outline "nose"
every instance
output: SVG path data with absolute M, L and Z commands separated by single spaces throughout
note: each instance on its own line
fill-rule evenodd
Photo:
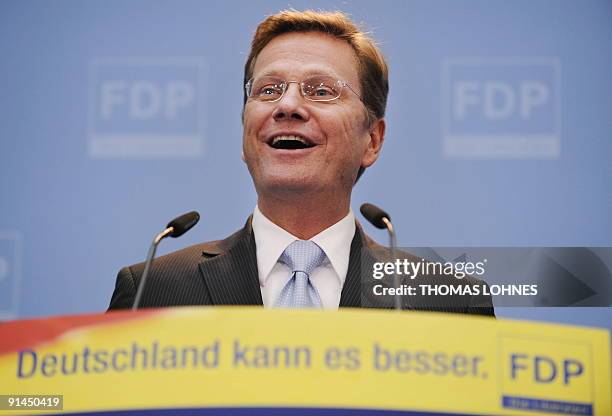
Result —
M 309 115 L 308 111 L 305 107 L 305 100 L 300 91 L 300 86 L 298 82 L 290 82 L 286 88 L 286 90 L 280 100 L 276 103 L 276 107 L 273 112 L 273 117 L 275 121 L 290 120 L 295 120 L 306 121 L 309 119 Z

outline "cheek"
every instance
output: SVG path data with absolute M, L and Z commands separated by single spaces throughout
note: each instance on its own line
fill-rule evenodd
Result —
M 347 114 L 342 119 L 341 127 L 345 145 L 349 146 L 347 149 L 347 155 L 350 153 L 356 153 L 367 145 L 368 130 L 366 126 L 364 118 L 361 113 L 353 111 L 353 112 Z
M 247 103 L 244 111 L 243 120 L 243 136 L 246 140 L 247 137 L 256 136 L 257 132 L 265 120 L 266 115 L 264 109 L 259 108 L 251 103 Z
M 329 110 L 322 114 L 320 122 L 328 136 L 328 140 L 336 138 L 336 142 L 346 142 L 355 144 L 356 137 L 362 137 L 367 130 L 365 127 L 364 114 L 351 106 L 342 107 L 338 106 L 336 107 L 330 106 Z
M 243 119 L 243 135 L 242 139 L 243 155 L 246 153 L 247 158 L 253 154 L 255 147 L 255 143 L 257 139 L 257 128 L 256 130 L 252 112 L 250 113 L 245 111 L 245 115 Z

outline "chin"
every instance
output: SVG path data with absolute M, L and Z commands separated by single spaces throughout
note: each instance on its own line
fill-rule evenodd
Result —
M 316 188 L 313 184 L 298 178 L 276 178 L 273 180 L 271 180 L 266 183 L 266 188 L 271 190 L 280 191 L 300 191 L 304 192 L 310 189 Z
M 293 172 L 295 174 L 287 175 L 264 175 L 260 182 L 261 188 L 277 193 L 280 192 L 304 192 L 321 188 L 321 183 L 315 175 L 309 176 L 301 175 L 297 175 Z

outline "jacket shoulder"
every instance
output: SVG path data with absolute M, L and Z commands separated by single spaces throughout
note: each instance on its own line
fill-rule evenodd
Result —
M 249 235 L 248 223 L 247 226 L 224 239 L 195 244 L 173 252 L 155 258 L 149 273 L 141 302 L 141 306 L 173 306 L 185 304 L 204 304 L 208 303 L 203 281 L 198 270 L 200 263 L 228 251 L 242 239 Z M 145 261 L 122 268 L 118 273 L 114 290 L 108 310 L 131 308 L 144 271 Z

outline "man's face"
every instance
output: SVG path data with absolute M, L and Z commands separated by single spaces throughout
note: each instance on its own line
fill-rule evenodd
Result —
M 329 102 L 314 102 L 306 100 L 301 94 L 299 84 L 291 82 L 282 98 L 274 103 L 249 99 L 245 105 L 243 123 L 243 150 L 245 159 L 259 195 L 269 192 L 319 192 L 341 196 L 349 195 L 360 166 L 368 167 L 377 159 L 384 133 L 384 121 L 380 120 L 373 125 L 377 128 L 369 128 L 366 121 L 366 111 L 358 96 L 345 87 L 339 99 Z M 348 83 L 357 93 L 362 94 L 357 67 L 357 59 L 351 45 L 321 32 L 283 34 L 273 39 L 261 52 L 257 58 L 252 77 L 272 76 L 287 81 L 301 81 L 313 75 L 326 75 Z M 280 136 L 298 136 L 311 147 L 294 149 L 272 147 L 274 138 Z

